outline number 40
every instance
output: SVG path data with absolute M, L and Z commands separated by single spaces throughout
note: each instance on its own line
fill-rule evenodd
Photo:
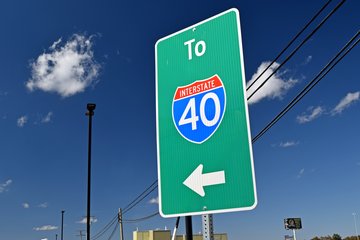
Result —
M 218 97 L 215 93 L 211 92 L 206 94 L 202 97 L 200 104 L 200 119 L 203 124 L 208 127 L 211 127 L 215 125 L 218 121 L 220 117 L 220 102 Z M 195 98 L 191 98 L 188 103 L 179 121 L 179 126 L 192 123 L 191 124 L 192 128 L 192 130 L 196 130 L 197 128 L 197 121 L 199 121 L 199 116 L 196 115 L 196 109 Z M 206 115 L 205 110 L 205 106 L 207 102 L 208 99 L 212 99 L 214 103 L 215 107 L 215 114 L 213 118 L 214 119 L 209 120 Z M 190 110 L 190 117 L 186 118 L 188 114 Z

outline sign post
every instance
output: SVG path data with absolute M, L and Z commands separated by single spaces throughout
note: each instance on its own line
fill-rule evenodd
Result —
M 302 225 L 301 218 L 286 218 L 288 219 L 284 219 L 284 225 L 286 230 L 292 230 L 293 232 L 293 240 L 296 240 L 296 231 L 294 230 L 302 229 Z
M 158 176 L 159 184 L 159 209 L 162 217 L 169 217 L 218 213 L 253 209 L 257 204 L 255 180 L 246 96 L 245 79 L 239 15 L 237 8 L 229 10 L 157 41 L 155 48 L 156 62 L 156 94 L 157 128 Z

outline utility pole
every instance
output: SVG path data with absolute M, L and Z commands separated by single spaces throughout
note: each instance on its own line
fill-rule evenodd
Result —
M 119 208 L 118 216 L 118 220 L 120 227 L 120 240 L 124 240 L 123 231 L 123 227 L 122 214 L 122 210 L 123 209 Z
M 80 236 L 80 240 L 84 239 L 81 237 L 86 236 L 82 233 L 83 231 L 84 230 L 79 230 L 79 235 L 75 235 L 78 236 Z
M 63 230 L 64 216 L 65 211 L 63 209 L 61 212 L 62 216 L 61 227 L 61 240 L 63 240 Z
M 58 236 L 58 234 L 54 235 L 56 236 L 56 240 L 57 240 Z
M 186 240 L 193 240 L 192 222 L 192 217 L 190 216 L 185 216 L 185 220 L 186 232 Z
M 87 235 L 87 240 L 90 240 L 90 203 L 91 183 L 91 153 L 92 133 L 92 118 L 94 114 L 94 111 L 96 107 L 96 104 L 90 103 L 87 104 L 87 109 L 86 116 L 89 116 L 88 141 L 88 179 L 87 198 L 87 232 L 86 237 Z

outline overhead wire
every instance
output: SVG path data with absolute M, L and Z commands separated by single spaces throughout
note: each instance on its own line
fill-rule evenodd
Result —
M 147 216 L 135 219 L 126 219 L 122 220 L 122 222 L 133 223 L 143 221 L 149 219 L 158 215 L 159 215 L 159 211 L 156 212 Z
M 358 31 L 330 61 L 326 65 L 305 87 L 297 96 L 293 98 L 291 102 L 266 125 L 252 140 L 253 144 L 255 142 L 263 135 L 276 123 L 296 104 L 316 85 L 339 63 L 359 42 L 360 38 L 358 38 L 360 31 Z M 355 41 L 356 37 L 358 39 Z
M 149 195 L 156 189 L 157 189 L 158 185 L 155 185 L 150 191 L 149 189 L 149 192 L 144 195 L 136 202 L 130 207 L 123 211 L 123 214 L 127 213 L 129 211 L 133 208 L 138 204 Z M 157 184 L 157 180 L 156 183 Z
M 119 225 L 119 223 L 117 223 L 114 228 L 109 237 L 108 240 L 111 240 L 113 237 Z
M 264 70 L 260 73 L 252 83 L 248 86 L 246 90 L 249 90 L 258 80 L 281 56 L 295 41 L 309 26 L 321 13 L 330 3 L 333 0 L 330 0 L 326 2 L 321 8 L 310 20 L 292 39 L 285 47 Z
M 91 240 L 95 240 L 99 238 L 105 234 L 108 230 L 109 229 L 116 223 L 119 221 L 117 221 L 118 219 L 118 214 L 116 214 L 115 217 L 110 220 L 108 224 L 107 224 L 98 232 L 92 237 L 91 236 Z
M 125 219 L 121 220 L 121 222 L 126 223 L 134 223 L 144 221 L 154 217 L 160 214 L 159 213 L 157 210 L 156 212 L 151 214 L 144 217 L 139 218 L 135 219 Z M 114 227 L 108 239 L 109 240 L 113 237 L 119 225 L 119 222 L 116 222 L 115 226 L 114 224 L 110 225 L 110 226 L 114 226 Z M 98 238 L 101 236 L 96 237 Z M 111 227 L 107 228 L 109 229 Z
M 124 214 L 126 210 L 127 211 L 130 207 L 130 209 L 132 208 L 131 205 L 132 205 L 140 198 L 148 191 L 156 184 L 157 184 L 158 180 L 156 180 L 148 187 L 140 194 L 132 201 L 123 208 L 123 212 Z M 157 188 L 157 185 L 156 186 Z
M 309 35 L 307 35 L 305 39 L 291 52 L 279 66 L 275 69 L 274 70 L 248 97 L 247 100 L 251 99 L 254 94 L 259 91 L 259 89 L 263 87 L 265 84 L 284 64 L 288 62 L 301 47 L 315 34 L 331 16 L 343 5 L 346 0 L 342 0 L 341 2 L 337 4 L 333 10 L 324 18 Z
M 139 203 L 152 192 L 157 188 L 157 184 L 156 186 L 157 180 L 156 180 L 140 194 L 133 200 L 123 208 L 123 214 L 124 214 L 128 211 L 129 211 L 133 208 Z M 91 240 L 95 240 L 99 238 L 105 234 L 117 221 L 118 219 L 118 214 L 116 214 L 103 228 L 92 237 L 91 236 Z

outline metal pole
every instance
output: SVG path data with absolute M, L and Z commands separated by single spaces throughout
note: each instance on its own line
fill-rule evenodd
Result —
M 202 228 L 203 240 L 214 240 L 213 231 L 213 218 L 212 214 L 205 214 L 207 215 L 202 215 Z
M 81 237 L 86 236 L 81 233 L 84 231 L 80 230 L 79 231 L 79 235 L 76 236 L 80 236 L 80 240 L 84 239 Z
M 296 232 L 294 228 L 293 231 L 293 239 L 296 240 Z
M 90 220 L 91 222 L 90 215 L 90 203 L 91 183 L 91 153 L 92 133 L 92 117 L 94 114 L 94 110 L 97 104 L 89 103 L 88 102 L 87 107 L 88 112 L 86 112 L 86 115 L 89 116 L 89 120 L 88 141 L 88 179 L 87 198 L 87 240 L 90 240 Z
M 122 214 L 122 210 L 123 209 L 119 208 L 118 219 L 120 227 L 120 240 L 123 240 L 124 238 L 123 233 L 123 229 Z
M 185 220 L 186 232 L 186 240 L 193 240 L 192 222 L 192 217 L 190 216 L 185 216 Z
M 353 217 L 354 217 L 354 221 L 356 234 L 357 240 L 359 240 L 359 237 L 357 227 L 356 217 L 356 213 L 352 213 Z
M 62 216 L 61 229 L 61 240 L 63 240 L 63 228 L 64 216 L 64 212 L 66 211 L 62 210 L 61 212 Z M 57 235 L 56 236 L 57 238 Z
M 176 223 L 174 228 L 173 235 L 171 240 L 175 240 L 176 236 L 176 234 L 179 224 L 180 217 L 177 217 Z

